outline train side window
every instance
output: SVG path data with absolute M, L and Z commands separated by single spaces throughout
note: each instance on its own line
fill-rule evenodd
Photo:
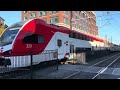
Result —
M 89 37 L 86 37 L 86 40 L 89 41 Z
M 74 45 L 71 45 L 70 43 L 70 53 L 74 53 Z
M 77 34 L 75 34 L 75 38 L 78 39 L 79 37 L 79 35 Z
M 57 42 L 57 46 L 61 47 L 62 45 L 62 40 L 58 39 Z
M 79 39 L 82 40 L 82 35 L 79 35 Z
M 93 39 L 92 38 L 89 40 L 93 42 Z
M 26 37 L 24 37 L 23 42 L 26 43 L 31 43 L 31 44 L 35 42 L 35 40 L 36 40 L 34 35 L 26 35 Z
M 76 34 L 74 32 L 73 34 L 73 38 L 76 38 Z
M 74 35 L 71 33 L 70 32 L 69 37 L 72 37 Z
M 71 33 L 70 32 L 69 37 L 74 38 L 76 38 L 76 34 L 75 33 Z
M 77 35 L 77 39 L 80 39 L 80 35 L 78 33 Z
M 44 36 L 40 35 L 38 35 L 38 44 L 43 44 L 45 40 L 44 41 Z
M 87 40 L 86 36 L 84 36 L 84 40 Z
M 31 34 L 33 35 L 28 35 L 25 37 L 24 37 L 23 41 L 24 43 L 37 44 L 43 44 L 44 42 L 44 36 L 35 34 Z
M 82 39 L 83 40 L 85 40 L 85 36 L 83 34 Z

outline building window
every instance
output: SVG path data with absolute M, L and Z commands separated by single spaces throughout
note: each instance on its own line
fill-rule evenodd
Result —
M 96 32 L 94 32 L 94 35 L 96 35 Z
M 27 11 L 24 11 L 24 13 L 27 13 Z
M 77 15 L 76 18 L 76 19 L 80 19 L 79 18 Z M 77 21 L 78 21 L 79 20 L 77 20 Z
M 86 14 L 89 15 L 89 11 L 86 11 Z
M 81 21 L 81 25 L 83 25 L 84 24 L 82 18 Z
M 76 11 L 76 14 L 79 15 L 79 11 Z
M 31 13 L 33 14 L 33 18 L 37 17 L 36 16 L 36 13 L 34 12 L 35 13 Z
M 30 14 L 30 19 L 32 19 L 32 14 Z
M 64 23 L 67 24 L 68 24 L 68 18 L 64 18 Z
M 72 11 L 72 16 L 73 20 L 75 17 Z
M 53 24 L 58 23 L 59 20 L 58 17 L 53 17 L 55 18 L 50 18 L 50 23 Z
M 24 16 L 24 20 L 27 20 L 27 18 L 28 17 Z
M 59 12 L 57 11 L 50 11 L 50 15 L 53 14 L 55 14 Z
M 84 31 L 86 31 L 86 28 L 84 26 Z
M 96 32 L 94 32 L 94 35 L 96 35 Z
M 79 26 L 80 31 L 81 30 L 81 26 Z
M 87 21 L 86 26 L 87 28 L 89 26 Z
M 42 16 L 46 16 L 47 15 L 47 11 L 39 11 L 39 16 L 41 17 Z
M 74 24 L 74 28 L 76 28 L 76 24 Z
M 86 29 L 87 34 L 88 33 L 88 29 Z
M 83 18 L 85 18 L 85 14 L 83 12 Z
M 76 23 L 76 28 L 79 29 L 79 25 L 77 24 Z
M 44 17 L 43 21 L 47 22 L 47 19 L 45 18 Z
M 74 27 L 74 23 L 75 25 L 74 21 L 70 22 L 72 23 L 72 27 Z
M 83 17 L 83 13 L 81 11 L 80 16 L 82 19 Z
M 89 19 L 87 15 L 86 18 L 86 22 L 89 22 Z
M 30 15 L 30 19 L 35 18 L 36 17 L 36 13 L 34 12 L 33 11 Z
M 64 14 L 67 15 L 68 15 L 68 11 L 64 11 Z
M 58 23 L 58 17 L 56 17 L 55 20 L 56 23 Z
M 81 11 L 78 11 L 78 15 L 80 16 Z
M 80 30 L 83 30 L 83 26 L 80 26 Z

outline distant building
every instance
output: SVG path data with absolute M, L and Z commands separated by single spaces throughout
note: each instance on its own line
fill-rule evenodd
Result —
M 22 11 L 22 20 L 27 20 L 35 18 L 39 18 L 43 20 L 49 24 L 53 24 L 66 27 L 69 28 L 70 28 L 70 24 L 72 28 L 72 29 L 77 31 L 80 32 L 93 35 L 96 36 L 98 36 L 98 26 L 96 24 L 96 15 L 94 11 Z

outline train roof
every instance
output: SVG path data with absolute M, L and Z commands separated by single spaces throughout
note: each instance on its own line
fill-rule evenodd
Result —
M 87 37 L 92 38 L 94 40 L 102 42 L 105 40 L 98 38 L 98 37 L 87 34 L 73 30 L 70 30 L 71 34 L 72 32 L 75 33 L 86 36 Z
M 76 33 L 77 34 L 83 35 L 87 37 L 92 38 L 93 40 L 100 41 L 100 42 L 104 42 L 104 40 L 100 38 L 96 37 L 97 36 L 89 35 L 89 34 L 86 34 L 81 32 L 78 32 L 79 31 L 71 30 L 71 29 L 62 26 L 59 26 L 54 24 L 49 24 L 44 21 L 40 19 L 38 19 L 39 20 L 39 23 L 43 24 L 44 25 L 50 28 L 54 28 L 54 29 L 57 29 L 57 31 L 59 31 L 59 32 L 68 33 L 69 35 L 70 33 Z M 37 19 L 37 18 L 36 18 Z M 34 20 L 35 20 L 35 19 Z
M 69 33 L 74 33 L 86 36 L 87 37 L 92 38 L 92 39 L 97 41 L 104 42 L 104 40 L 92 35 L 90 35 L 83 33 L 73 30 L 70 29 L 65 27 L 52 24 L 49 24 L 42 20 L 38 18 L 32 20 L 35 20 L 39 23 L 43 25 L 48 27 L 49 28 L 53 28 L 60 32 L 66 33 L 71 34 Z M 20 22 L 19 22 L 13 25 L 16 26 L 21 26 L 28 21 L 22 21 Z
M 73 30 L 70 29 L 62 26 L 58 26 L 53 24 L 48 24 L 52 27 L 58 29 L 58 31 L 66 33 L 74 33 L 86 36 L 93 39 L 97 41 L 103 42 L 104 40 L 95 36 L 94 36 L 80 32 Z

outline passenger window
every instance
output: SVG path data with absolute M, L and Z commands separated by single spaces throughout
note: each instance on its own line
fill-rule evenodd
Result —
M 62 45 L 62 40 L 58 39 L 57 42 L 57 46 L 61 47 Z

